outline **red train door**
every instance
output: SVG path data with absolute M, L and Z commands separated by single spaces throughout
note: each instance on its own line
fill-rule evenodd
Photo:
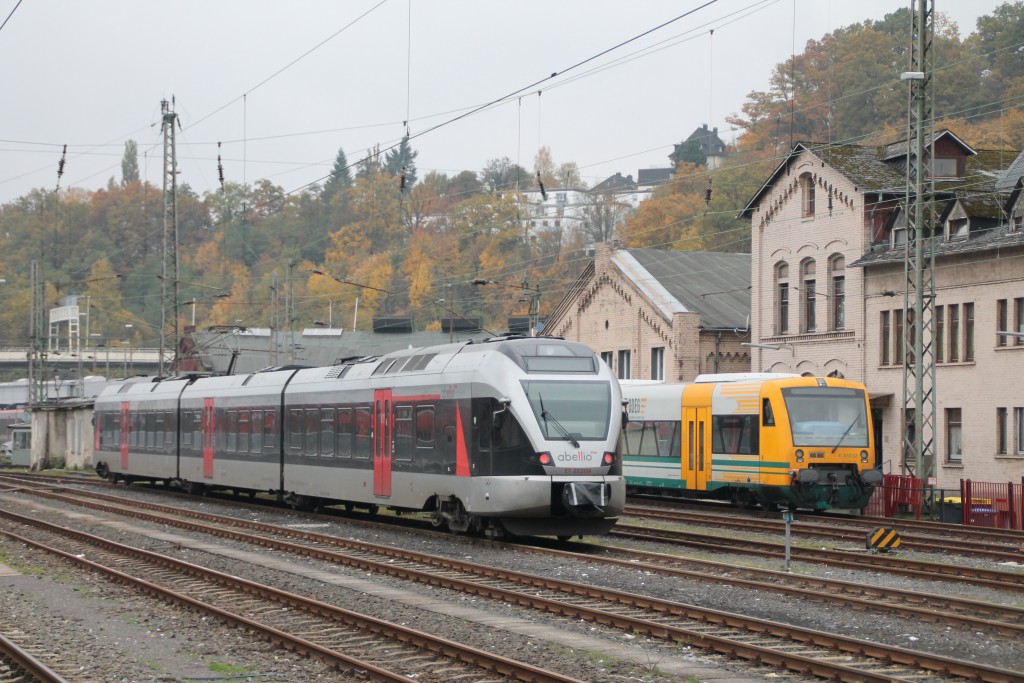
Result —
M 204 403 L 202 419 L 202 440 L 203 462 L 203 477 L 209 479 L 214 477 L 214 461 L 215 427 L 214 398 L 205 398 Z
M 392 439 L 392 422 L 391 417 L 392 393 L 391 389 L 377 389 L 374 395 L 374 495 L 381 497 L 391 497 L 392 457 L 393 446 Z
M 121 402 L 120 425 L 120 465 L 122 471 L 126 471 L 128 467 L 129 444 L 130 432 L 130 414 L 128 402 Z

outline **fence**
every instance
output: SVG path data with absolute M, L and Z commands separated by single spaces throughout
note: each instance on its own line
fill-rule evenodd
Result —
M 919 520 L 923 510 L 928 517 L 944 522 L 957 523 L 967 526 L 1024 530 L 1024 477 L 1020 483 L 975 482 L 970 480 L 960 480 L 960 489 L 926 489 L 919 478 L 901 475 L 885 475 L 882 484 L 875 487 L 875 492 L 862 513 L 866 516 L 889 517 L 905 514 L 913 514 Z

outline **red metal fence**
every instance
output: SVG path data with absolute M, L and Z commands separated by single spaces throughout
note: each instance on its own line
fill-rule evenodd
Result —
M 944 522 L 957 523 L 969 526 L 1023 530 L 1024 526 L 1024 477 L 1020 483 L 998 483 L 961 480 L 959 489 L 938 489 L 926 490 L 921 479 L 902 475 L 885 475 L 882 484 L 875 487 L 875 492 L 863 513 L 867 516 L 890 517 L 912 513 L 919 520 L 924 508 L 926 515 Z

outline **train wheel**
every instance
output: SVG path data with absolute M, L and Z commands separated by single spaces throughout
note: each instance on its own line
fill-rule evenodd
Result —
M 377 505 L 370 505 L 367 509 L 368 514 L 372 515 L 376 515 L 379 511 L 379 506 Z

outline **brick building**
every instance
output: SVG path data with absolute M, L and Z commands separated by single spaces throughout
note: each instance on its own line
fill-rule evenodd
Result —
M 904 391 L 903 358 L 906 225 L 903 207 L 906 193 L 905 142 L 879 148 L 846 144 L 824 145 L 798 143 L 741 213 L 752 221 L 752 278 L 751 327 L 754 369 L 819 374 L 836 373 L 868 384 L 881 465 L 885 472 L 927 474 L 902 458 Z M 928 243 L 934 250 L 935 306 L 933 352 L 936 359 L 935 389 L 936 421 L 933 431 L 934 474 L 939 488 L 955 488 L 961 478 L 989 481 L 1019 481 L 1024 474 L 1024 395 L 1011 379 L 1024 375 L 1024 338 L 995 333 L 1024 331 L 1024 241 L 1019 216 L 1024 213 L 1020 179 L 1024 162 L 1003 151 L 976 150 L 946 130 L 929 141 L 935 157 L 925 164 L 934 173 L 937 223 L 928 230 Z
M 749 341 L 748 316 L 750 301 L 750 254 L 683 252 L 648 249 L 625 249 L 608 242 L 597 245 L 595 258 L 548 317 L 544 334 L 580 341 L 592 347 L 622 379 L 653 379 L 673 382 L 693 380 L 700 373 L 750 371 L 750 351 L 740 344 Z

